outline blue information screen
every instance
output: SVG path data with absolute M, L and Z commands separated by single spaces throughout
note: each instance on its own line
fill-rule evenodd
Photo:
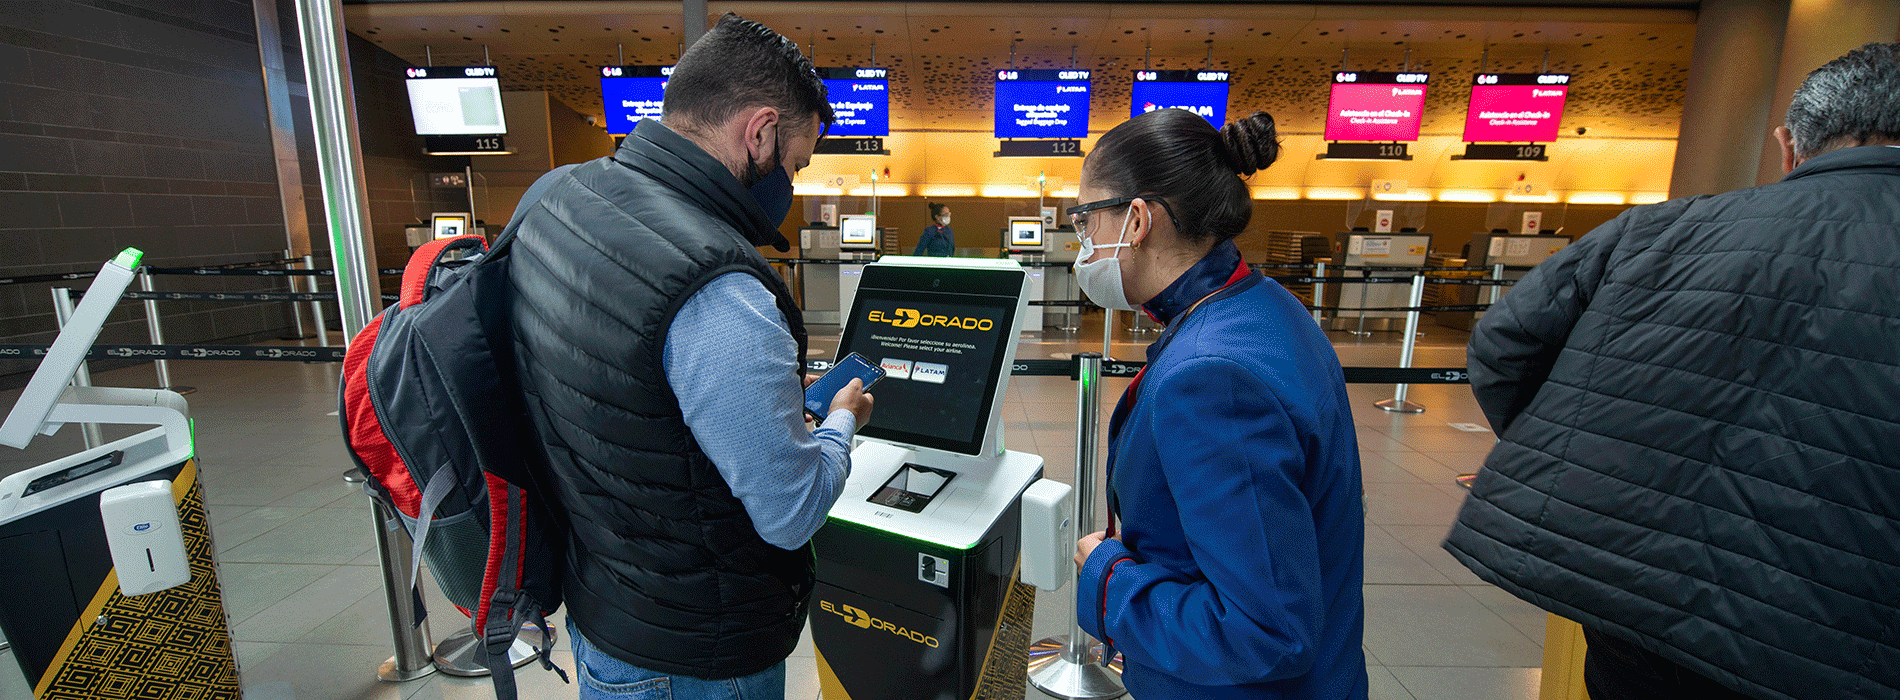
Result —
M 879 68 L 827 68 L 821 70 L 827 90 L 827 98 L 837 118 L 826 135 L 844 137 L 888 136 L 889 132 L 889 91 L 887 70 Z
M 1178 108 L 1193 112 L 1206 119 L 1217 128 L 1225 125 L 1229 88 L 1229 73 L 1224 71 L 1136 71 L 1132 89 L 1131 117 L 1159 109 Z
M 995 138 L 1057 138 L 1078 139 L 1087 136 L 1090 92 L 1090 70 L 1012 70 L 1006 69 L 997 71 L 994 132 Z
M 665 87 L 673 68 L 658 66 L 612 66 L 601 68 L 601 87 L 608 134 L 623 135 L 630 133 L 641 118 L 659 119 L 661 112 Z

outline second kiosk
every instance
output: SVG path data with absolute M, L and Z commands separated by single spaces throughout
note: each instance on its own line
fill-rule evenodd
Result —
M 1020 264 L 1006 260 L 887 257 L 865 268 L 841 338 L 839 356 L 856 351 L 887 371 L 873 391 L 879 402 L 871 420 L 859 430 L 851 474 L 826 524 L 814 537 L 817 581 L 811 621 L 822 696 L 826 700 L 917 700 L 1022 697 L 1035 590 L 1019 580 L 1026 501 L 1032 526 L 1048 529 L 1053 519 L 1067 518 L 1067 486 L 1037 483 L 1035 492 L 1060 491 L 1059 503 L 1022 496 L 1041 477 L 1043 460 L 1037 455 L 1003 449 L 1001 412 L 1025 310 L 1028 280 Z M 1058 553 L 1030 552 L 1036 570 L 1056 570 L 1047 560 Z

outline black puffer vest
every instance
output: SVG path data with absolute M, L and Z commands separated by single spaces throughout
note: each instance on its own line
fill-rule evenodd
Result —
M 696 145 L 654 121 L 644 121 L 613 155 L 578 166 L 529 210 L 514 245 L 512 310 L 521 383 L 570 531 L 564 594 L 569 615 L 593 645 L 628 663 L 659 672 L 707 678 L 737 677 L 762 671 L 785 659 L 797 644 L 813 579 L 809 546 L 791 552 L 766 543 L 714 465 L 695 443 L 661 365 L 668 329 L 677 311 L 695 291 L 718 276 L 735 271 L 753 274 L 775 294 L 802 356 L 807 343 L 799 308 L 754 246 L 784 242 L 751 195 L 722 165 Z

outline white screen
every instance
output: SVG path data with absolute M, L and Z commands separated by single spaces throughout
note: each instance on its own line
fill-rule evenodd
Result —
M 1043 241 L 1043 222 L 1040 218 L 1031 220 L 1012 220 L 1010 224 L 1012 245 L 1040 246 Z
M 486 134 L 506 134 L 498 79 L 491 77 L 410 79 L 406 83 L 417 133 L 421 135 Z
M 868 216 L 848 215 L 841 218 L 840 233 L 840 245 L 877 245 L 875 217 Z

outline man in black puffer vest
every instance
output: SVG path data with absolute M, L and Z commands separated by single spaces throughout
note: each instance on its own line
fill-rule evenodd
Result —
M 1483 579 L 1585 627 L 1585 682 L 1593 700 L 1682 699 L 1874 700 L 1900 698 L 1900 413 L 1892 399 L 1900 394 L 1900 44 L 1869 44 L 1812 72 L 1794 96 L 1783 127 L 1777 129 L 1788 177 L 1766 186 L 1633 208 L 1531 271 L 1475 328 L 1468 348 L 1473 390 L 1501 441 L 1487 459 L 1444 546 Z
M 675 698 L 783 697 L 786 660 L 801 635 L 813 582 L 810 536 L 822 525 L 849 472 L 849 438 L 869 416 L 872 401 L 857 382 L 838 393 L 818 430 L 807 428 L 802 411 L 805 328 L 792 296 L 755 247 L 788 248 L 777 228 L 791 205 L 791 174 L 806 164 L 832 116 L 821 80 L 794 43 L 763 26 L 728 14 L 686 52 L 669 79 L 661 121 L 641 121 L 613 155 L 576 166 L 528 209 L 513 247 L 511 308 L 522 387 L 570 531 L 563 587 L 584 699 L 640 689 Z

